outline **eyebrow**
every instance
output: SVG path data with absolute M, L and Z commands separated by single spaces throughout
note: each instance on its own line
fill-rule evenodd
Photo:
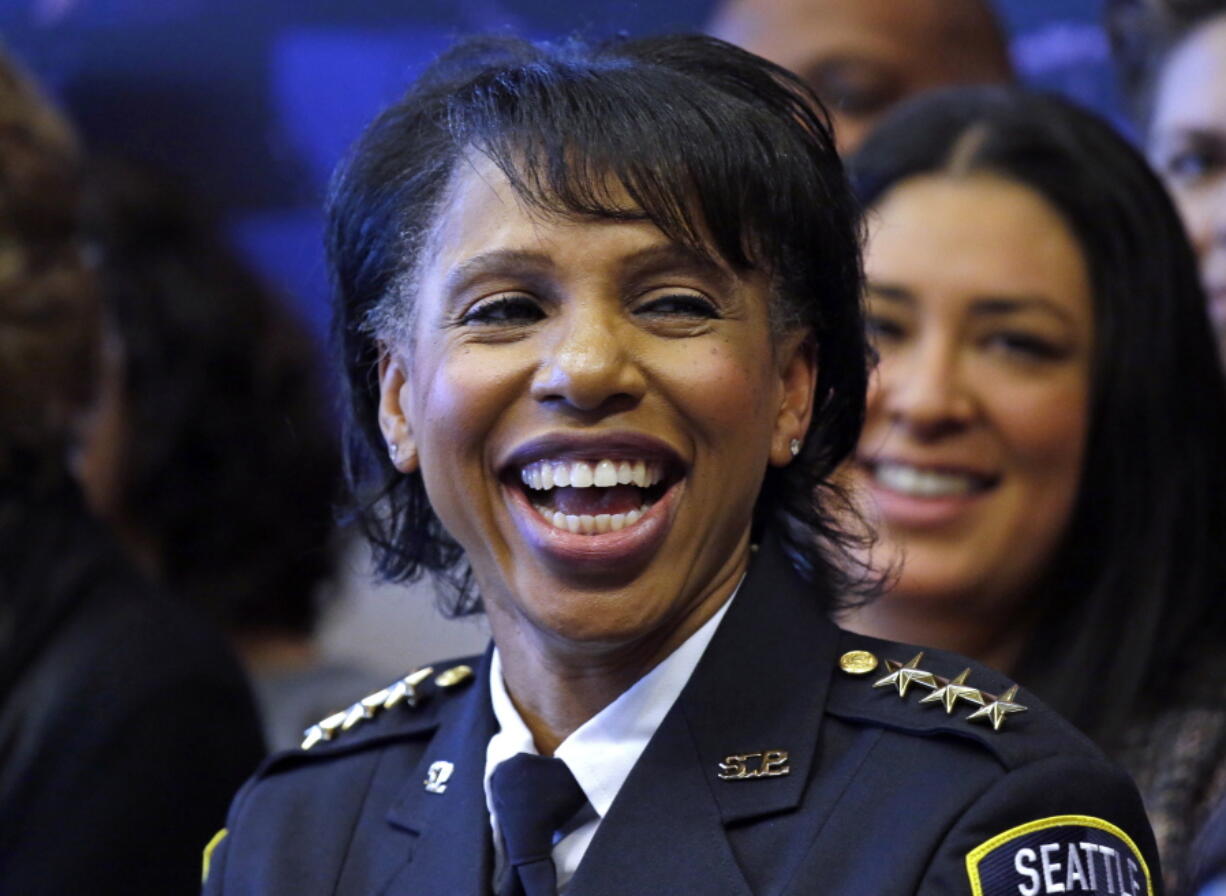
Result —
M 556 267 L 550 254 L 528 250 L 501 249 L 481 253 L 465 260 L 450 270 L 445 281 L 445 292 L 452 294 L 462 291 L 476 281 L 488 275 L 537 276 L 548 273 Z M 729 286 L 733 278 L 731 272 L 701 251 L 676 243 L 671 242 L 635 251 L 623 260 L 623 266 L 630 276 L 647 277 L 674 271 L 683 272 L 715 280 L 719 286 Z
M 732 272 L 709 255 L 697 249 L 677 243 L 669 242 L 636 252 L 625 259 L 625 266 L 632 276 L 646 277 L 673 272 L 686 273 L 715 281 L 716 285 L 725 288 L 730 286 L 734 278 Z
M 508 250 L 486 251 L 463 261 L 449 272 L 444 283 L 445 292 L 453 294 L 461 291 L 482 277 L 493 274 L 508 275 L 538 275 L 543 271 L 553 269 L 553 263 L 550 257 L 545 253 L 522 250 Z
M 1212 123 L 1178 123 L 1174 125 L 1167 125 L 1163 128 L 1155 131 L 1159 142 L 1165 141 L 1170 142 L 1178 140 L 1220 145 L 1226 141 L 1226 137 L 1217 126 Z
M 1070 326 L 1075 322 L 1068 310 L 1041 295 L 1018 295 L 1016 296 L 984 296 L 973 298 L 970 306 L 972 314 L 985 317 L 997 317 L 1032 311 L 1049 314 L 1058 318 Z M 868 283 L 867 290 L 870 295 L 894 303 L 905 305 L 913 305 L 917 302 L 914 294 L 905 287 L 889 284 Z

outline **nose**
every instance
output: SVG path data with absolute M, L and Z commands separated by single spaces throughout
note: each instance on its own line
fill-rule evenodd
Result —
M 930 441 L 965 428 L 973 418 L 975 405 L 970 384 L 962 369 L 957 348 L 953 341 L 942 338 L 930 338 L 917 341 L 905 350 L 892 352 L 883 357 L 876 374 L 876 389 L 883 408 L 894 426 L 902 428 L 917 439 Z
M 532 382 L 531 393 L 538 402 L 584 413 L 594 412 L 604 415 L 633 407 L 643 398 L 646 382 L 634 348 L 635 337 L 615 314 L 602 310 L 599 303 L 576 300 L 568 311 L 561 315 L 551 334 L 542 341 L 544 352 Z

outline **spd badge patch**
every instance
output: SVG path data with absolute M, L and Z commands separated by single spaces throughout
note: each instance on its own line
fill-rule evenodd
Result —
M 1153 890 L 1147 864 L 1134 843 L 1122 830 L 1106 821 L 1092 816 L 1066 815 L 1036 820 L 1001 833 L 972 850 L 965 859 L 973 896 L 1045 896 L 1049 894 L 1093 894 L 1100 896 L 1152 896 Z

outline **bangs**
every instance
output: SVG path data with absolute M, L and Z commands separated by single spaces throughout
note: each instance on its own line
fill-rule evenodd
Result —
M 816 110 L 800 92 L 784 94 L 793 101 L 783 117 L 777 108 L 781 82 L 767 76 L 771 90 L 758 92 L 750 82 L 714 84 L 673 68 L 630 66 L 624 60 L 599 58 L 570 66 L 527 65 L 495 71 L 471 81 L 449 102 L 448 123 L 453 141 L 489 156 L 528 206 L 563 216 L 651 222 L 670 239 L 735 270 L 757 269 L 772 275 L 788 268 L 788 245 L 805 244 L 805 230 L 811 231 L 816 253 L 823 214 L 798 198 L 822 194 L 827 187 L 816 164 L 796 164 L 812 155 L 812 134 L 823 129 Z M 781 226 L 792 230 L 789 239 L 775 237 Z

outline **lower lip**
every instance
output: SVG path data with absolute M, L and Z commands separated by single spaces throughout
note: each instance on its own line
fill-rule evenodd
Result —
M 514 520 L 526 541 L 550 561 L 584 574 L 628 573 L 660 549 L 668 533 L 684 480 L 681 480 L 668 489 L 635 524 L 616 531 L 592 534 L 572 533 L 546 522 L 520 488 L 505 487 L 510 494 Z
M 870 472 L 865 471 L 868 492 L 876 506 L 882 521 L 892 526 L 907 528 L 934 528 L 957 523 L 990 493 L 991 489 L 977 491 L 962 495 L 935 497 L 922 497 L 903 494 L 885 487 Z

